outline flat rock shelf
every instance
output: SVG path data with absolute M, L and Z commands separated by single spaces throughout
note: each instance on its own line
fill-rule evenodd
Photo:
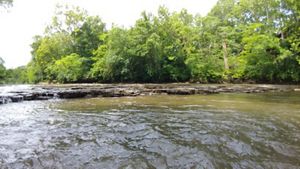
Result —
M 292 85 L 275 85 L 241 84 L 200 84 L 178 83 L 174 83 L 170 84 L 75 84 L 53 85 L 29 85 L 24 88 L 13 88 L 7 91 L 0 91 L 0 104 L 6 104 L 4 103 L 38 100 L 61 99 L 81 98 L 102 97 L 121 97 L 128 96 L 151 95 L 159 94 L 172 95 L 183 95 L 206 94 L 231 93 L 260 93 L 265 92 L 298 91 L 300 86 Z

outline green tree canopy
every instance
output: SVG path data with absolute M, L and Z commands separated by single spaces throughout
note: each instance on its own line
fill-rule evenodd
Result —
M 86 11 L 77 7 L 58 6 L 54 17 L 43 35 L 36 36 L 32 45 L 32 60 L 26 67 L 27 78 L 29 82 L 56 81 L 64 83 L 71 82 L 181 82 L 188 81 L 205 83 L 240 82 L 250 81 L 276 83 L 296 83 L 300 81 L 300 34 L 299 2 L 294 0 L 284 0 L 280 1 L 268 0 L 219 0 L 207 16 L 191 15 L 184 9 L 179 12 L 171 12 L 165 7 L 160 7 L 156 14 L 144 12 L 132 27 L 128 28 L 114 26 L 107 31 L 105 24 L 99 16 L 89 16 Z

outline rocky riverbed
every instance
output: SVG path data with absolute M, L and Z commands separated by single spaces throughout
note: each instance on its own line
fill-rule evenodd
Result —
M 0 104 L 6 104 L 4 103 L 38 100 L 61 99 L 79 98 L 102 97 L 121 97 L 128 96 L 151 95 L 159 94 L 180 95 L 208 94 L 227 93 L 254 93 L 269 92 L 292 91 L 299 91 L 299 86 L 291 85 L 265 85 L 229 84 L 219 84 L 209 85 L 197 84 L 179 83 L 174 84 L 77 84 L 55 85 L 28 85 L 24 87 L 4 86 L 0 87 Z M 8 91 L 7 88 L 11 88 Z

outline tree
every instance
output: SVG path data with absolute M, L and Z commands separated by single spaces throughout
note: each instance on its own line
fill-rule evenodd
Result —
M 117 82 L 127 81 L 129 77 L 128 62 L 129 64 L 127 51 L 128 47 L 128 32 L 120 28 L 114 27 L 109 31 L 107 35 L 103 35 L 101 39 L 105 40 L 105 44 L 99 46 L 97 50 L 94 53 L 94 58 L 95 62 L 92 69 L 91 68 L 91 73 L 92 77 L 102 81 Z
M 82 26 L 88 15 L 86 10 L 84 10 L 78 7 L 73 7 L 75 6 L 69 7 L 68 5 L 64 6 L 58 5 L 56 7 L 54 17 L 53 15 L 51 24 L 46 27 L 45 31 L 46 35 L 49 35 L 57 33 L 63 33 L 70 34 L 77 29 L 78 29 Z
M 6 74 L 5 83 L 12 84 L 21 84 L 28 83 L 27 74 L 27 70 L 25 66 L 20 66 L 22 67 L 18 67 L 14 69 L 8 69 L 6 72 Z
M 86 72 L 85 67 L 86 60 L 78 55 L 79 54 L 71 54 L 63 57 L 59 60 L 55 61 L 55 63 L 49 67 L 48 66 L 48 70 L 55 80 L 62 83 L 79 82 L 84 80 L 85 76 L 84 72 L 85 73 Z
M 27 70 L 27 75 L 28 83 L 35 83 L 33 84 L 40 82 L 44 80 L 42 71 L 43 71 L 41 67 L 33 60 L 26 66 Z
M 264 82 L 267 81 L 271 82 L 288 80 L 292 80 L 299 81 L 299 73 L 295 72 L 298 77 L 294 77 L 294 75 L 289 75 L 289 70 L 283 62 L 285 62 L 285 59 L 291 55 L 291 51 L 287 50 L 282 47 L 280 42 L 280 38 L 271 35 L 266 33 L 263 29 L 264 25 L 260 24 L 254 24 L 248 27 L 247 31 L 244 32 L 243 45 L 244 43 L 244 49 L 241 53 L 241 57 L 245 62 L 244 71 L 245 77 L 251 79 Z M 292 62 L 288 64 L 293 65 Z
M 171 13 L 166 7 L 160 7 L 156 15 L 144 12 L 134 25 L 128 29 L 114 26 L 109 30 L 105 30 L 105 25 L 98 16 L 89 16 L 86 11 L 75 7 L 58 7 L 52 22 L 47 28 L 44 35 L 35 37 L 32 47 L 32 61 L 27 67 L 28 81 L 33 82 L 45 81 L 76 82 L 174 82 L 189 81 L 207 83 L 220 83 L 226 81 L 232 82 L 252 80 L 260 82 L 300 82 L 300 76 L 299 3 L 293 0 L 274 1 L 270 0 L 220 0 L 207 16 L 203 17 L 190 15 L 186 10 Z
M 104 32 L 105 34 L 105 25 L 98 16 L 94 17 L 90 16 L 85 19 L 85 20 L 82 26 L 74 30 L 71 35 L 74 40 L 74 45 L 73 43 L 74 51 L 74 52 L 84 57 L 91 57 L 93 53 L 93 52 L 96 48 L 104 42 L 98 37 L 101 36 Z
M 67 7 L 57 6 L 56 10 L 55 15 L 52 19 L 52 23 L 47 27 L 43 36 L 36 36 L 32 45 L 32 55 L 33 57 L 32 62 L 29 66 L 28 73 L 30 81 L 51 81 L 56 80 L 57 76 L 54 76 L 53 72 L 50 72 L 52 66 L 59 60 L 68 55 L 75 54 L 81 57 L 85 58 L 84 68 L 86 76 L 85 75 L 85 80 L 87 80 L 89 71 L 93 63 L 92 57 L 94 51 L 97 47 L 103 43 L 99 38 L 101 34 L 105 33 L 105 25 L 99 17 L 88 16 L 87 12 L 77 7 Z M 33 78 L 36 76 L 38 78 Z
M 62 56 L 67 55 L 72 53 L 72 41 L 71 36 L 65 33 L 56 33 L 51 36 L 39 37 L 37 37 L 35 42 L 32 45 L 33 49 L 32 53 L 33 57 L 33 60 L 35 63 L 31 65 L 37 67 L 34 69 L 39 69 L 41 70 L 37 70 L 41 73 L 41 79 L 44 80 L 48 78 L 47 75 L 47 67 L 48 67 L 53 64 L 56 60 L 60 59 Z
M 190 42 L 188 37 L 190 36 L 189 32 L 192 32 L 191 27 L 193 21 L 192 16 L 188 15 L 185 10 L 180 13 L 176 13 L 170 14 L 168 10 L 164 7 L 160 7 L 158 11 L 158 16 L 155 18 L 154 23 L 158 35 L 162 41 L 161 42 L 162 47 L 161 52 L 161 60 L 162 64 L 161 75 L 161 81 L 169 82 L 172 81 L 187 81 L 190 77 L 190 71 L 188 67 L 185 62 L 188 56 L 186 50 Z

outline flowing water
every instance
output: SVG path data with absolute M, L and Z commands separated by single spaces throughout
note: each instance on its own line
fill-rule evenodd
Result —
M 290 93 L 236 94 L 199 95 L 187 96 L 169 96 L 163 95 L 116 98 L 102 98 L 42 101 L 33 101 L 0 105 L 0 168 L 15 168 L 19 169 L 26 168 L 70 168 L 74 169 L 79 168 L 160 168 L 300 168 L 300 92 Z

